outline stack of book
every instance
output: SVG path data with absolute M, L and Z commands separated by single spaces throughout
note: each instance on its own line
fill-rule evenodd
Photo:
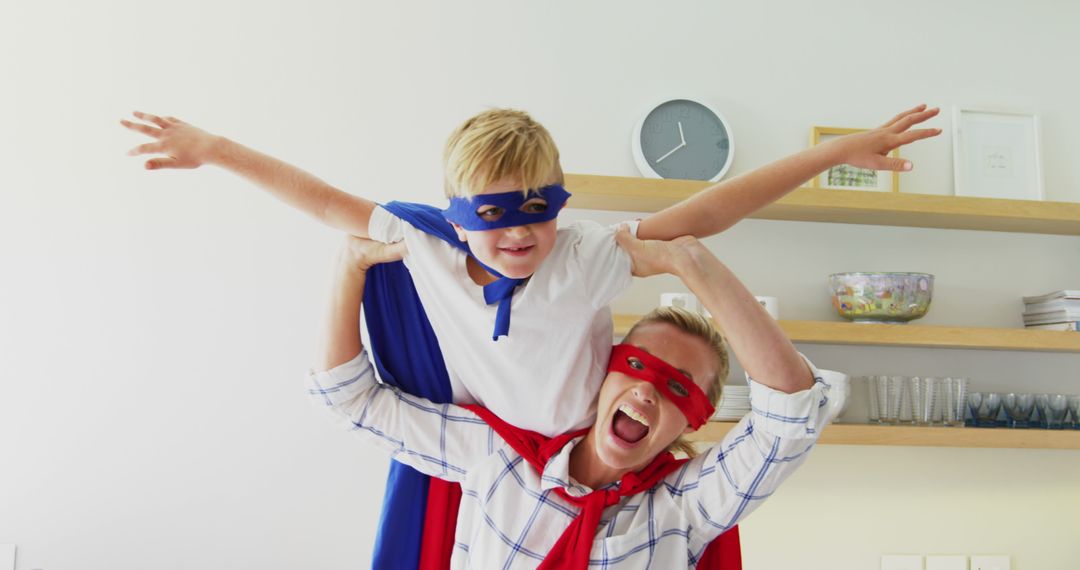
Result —
M 1025 309 L 1023 316 L 1025 328 L 1052 330 L 1080 331 L 1080 290 L 1061 290 L 1039 296 L 1024 297 Z
M 743 385 L 725 385 L 722 390 L 721 397 L 717 405 L 716 411 L 711 419 L 714 421 L 737 421 L 750 412 L 750 390 L 749 386 Z

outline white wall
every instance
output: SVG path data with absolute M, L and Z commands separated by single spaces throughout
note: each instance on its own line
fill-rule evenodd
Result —
M 635 175 L 627 138 L 640 113 L 665 95 L 695 94 L 722 109 L 739 137 L 733 174 L 803 148 L 811 125 L 871 126 L 915 102 L 1031 108 L 1042 112 L 1046 198 L 1080 202 L 1080 175 L 1072 155 L 1080 145 L 1079 81 L 1074 70 L 1080 5 L 1052 0 L 928 2 L 721 2 L 371 3 L 144 2 L 4 2 L 0 24 L 0 505 L 0 543 L 20 544 L 18 569 L 353 568 L 367 566 L 387 462 L 337 431 L 307 406 L 299 384 L 312 352 L 337 236 L 218 171 L 147 173 L 123 151 L 141 141 L 116 123 L 133 108 L 176 115 L 288 159 L 351 191 L 376 199 L 439 200 L 439 156 L 445 135 L 466 116 L 491 105 L 527 108 L 554 132 L 568 172 Z M 1003 551 L 1023 570 L 1076 568 L 1080 461 L 1078 452 L 822 447 L 782 491 L 743 527 L 750 568 L 870 569 L 881 552 Z M 923 270 L 938 274 L 937 295 L 926 324 L 1018 326 L 1018 296 L 1080 285 L 1077 237 L 749 221 L 708 242 L 757 292 L 780 296 L 784 318 L 831 319 L 823 288 L 825 274 L 845 270 Z M 870 372 L 968 374 L 983 386 L 1078 392 L 1077 356 L 805 346 L 818 363 L 862 375 Z M 951 140 L 947 134 L 906 150 L 917 169 L 902 178 L 901 190 L 945 195 L 952 192 Z M 659 279 L 638 284 L 616 309 L 643 310 L 674 283 Z

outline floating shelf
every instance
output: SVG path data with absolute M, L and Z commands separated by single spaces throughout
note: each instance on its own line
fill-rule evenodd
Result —
M 1080 332 L 1055 331 L 1002 328 L 976 328 L 920 325 L 870 324 L 842 322 L 780 320 L 779 324 L 793 342 L 820 344 L 883 346 L 899 346 L 929 348 L 950 348 L 1047 352 L 1080 352 Z M 620 314 L 613 316 L 615 336 L 624 336 L 641 316 Z
M 1041 234 L 1080 235 L 1080 203 L 997 199 L 882 192 L 800 188 L 748 217 L 760 219 L 994 231 Z M 574 208 L 640 212 L 655 212 L 690 197 L 711 184 L 707 182 L 575 174 L 566 174 L 566 186 L 573 194 L 570 204 Z
M 885 426 L 862 424 L 831 424 L 821 433 L 820 444 L 856 445 L 918 446 L 935 447 L 1047 449 L 1080 450 L 1080 430 L 1011 429 L 1003 428 L 922 427 L 914 426 Z M 704 443 L 715 443 L 720 441 L 728 431 L 734 428 L 736 422 L 710 422 L 698 431 L 687 436 L 688 440 Z

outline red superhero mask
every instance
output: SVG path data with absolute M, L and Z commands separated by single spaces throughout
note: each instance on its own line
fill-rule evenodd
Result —
M 650 383 L 669 400 L 674 403 L 687 419 L 691 428 L 695 430 L 707 422 L 715 410 L 703 391 L 689 378 L 671 365 L 641 349 L 628 344 L 620 344 L 613 347 L 608 367 L 608 372 L 618 372 Z

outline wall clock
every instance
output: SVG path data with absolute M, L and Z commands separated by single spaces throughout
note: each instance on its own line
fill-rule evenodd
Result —
M 634 130 L 632 141 L 633 153 L 636 165 L 643 176 L 654 178 L 682 179 L 718 181 L 725 175 L 732 162 L 734 148 L 732 132 L 729 125 L 720 113 L 708 105 L 691 99 L 671 99 L 654 106 L 640 120 Z

